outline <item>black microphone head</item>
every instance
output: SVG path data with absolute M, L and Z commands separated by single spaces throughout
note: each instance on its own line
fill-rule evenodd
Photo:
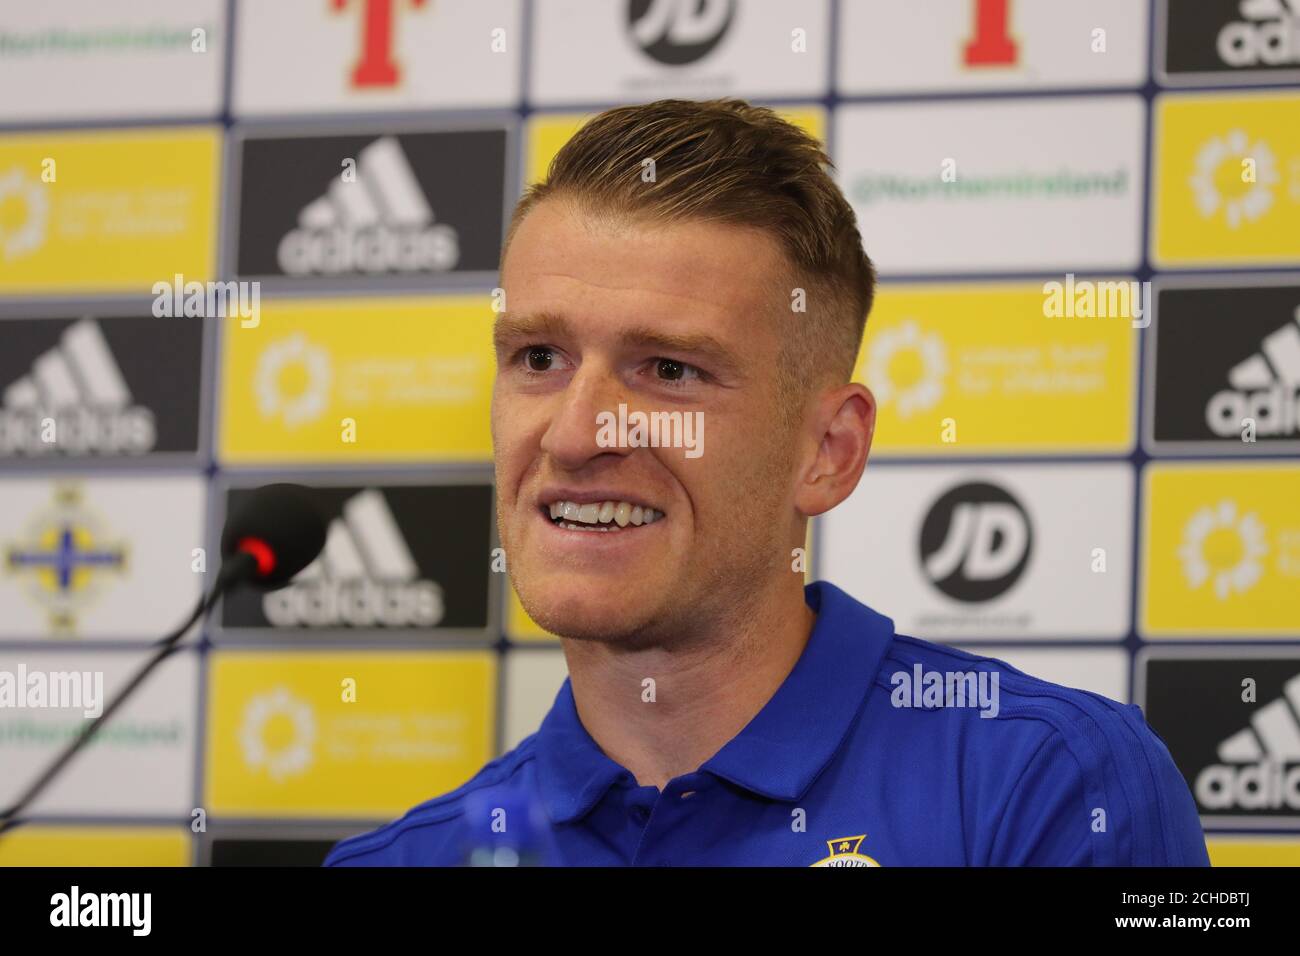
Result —
M 309 491 L 302 486 L 288 483 L 277 483 L 256 488 L 227 518 L 221 541 L 222 560 L 227 562 L 240 552 L 250 554 L 258 564 L 248 582 L 265 590 L 271 590 L 284 586 L 290 579 L 314 560 L 324 547 L 327 523 L 313 502 Z

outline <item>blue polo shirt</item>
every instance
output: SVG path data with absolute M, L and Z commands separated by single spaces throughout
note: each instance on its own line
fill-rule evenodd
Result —
M 472 849 L 515 840 L 527 828 L 545 863 L 568 865 L 744 865 L 748 866 L 1051 865 L 1146 866 L 1209 864 L 1193 798 L 1166 748 L 1136 707 L 1030 677 L 1002 662 L 896 634 L 892 622 L 827 582 L 808 584 L 804 597 L 818 616 L 805 650 L 779 690 L 746 727 L 697 770 L 671 780 L 664 789 L 638 785 L 632 774 L 603 754 L 580 721 L 567 679 L 539 730 L 458 789 L 414 808 L 387 827 L 339 842 L 326 859 L 326 866 L 460 865 Z

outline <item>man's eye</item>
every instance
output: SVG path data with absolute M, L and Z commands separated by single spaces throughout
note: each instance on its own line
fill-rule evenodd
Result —
M 528 350 L 525 357 L 525 363 L 530 371 L 542 372 L 549 369 L 553 361 L 553 352 L 550 348 L 542 347 L 533 347 Z
M 661 358 L 656 361 L 656 371 L 659 378 L 664 381 L 675 383 L 689 381 L 699 378 L 699 370 L 688 364 L 665 358 Z

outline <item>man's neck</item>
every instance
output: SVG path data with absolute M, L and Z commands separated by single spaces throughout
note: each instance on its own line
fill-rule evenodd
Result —
M 673 778 L 694 771 L 737 735 L 774 695 L 803 652 L 817 617 L 804 601 L 802 582 L 790 581 L 796 587 L 769 588 L 767 599 L 746 609 L 745 619 L 716 628 L 704 638 L 669 648 L 655 647 L 632 651 L 600 642 L 565 640 L 564 645 L 577 710 L 584 727 L 604 753 L 632 773 L 640 785 L 662 788 Z

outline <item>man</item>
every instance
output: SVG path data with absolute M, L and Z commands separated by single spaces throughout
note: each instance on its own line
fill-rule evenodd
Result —
M 874 397 L 851 378 L 875 284 L 852 211 L 826 170 L 830 161 L 815 141 L 771 111 L 735 101 L 669 101 L 607 111 L 588 123 L 556 156 L 546 181 L 530 188 L 515 212 L 501 261 L 506 308 L 494 328 L 498 367 L 492 414 L 499 530 L 513 584 L 532 618 L 561 637 L 570 675 L 539 731 L 457 790 L 421 805 L 393 824 L 338 844 L 327 865 L 445 865 L 462 863 L 470 851 L 533 848 L 549 863 L 592 865 L 1206 865 L 1206 851 L 1191 795 L 1163 746 L 1136 708 L 1034 679 L 998 662 L 895 634 L 891 621 L 823 581 L 804 587 L 799 559 L 809 520 L 848 498 L 863 474 L 875 423 Z M 898 706 L 900 678 L 929 673 L 960 675 L 924 707 Z M 658 413 L 676 443 L 607 427 L 614 418 L 630 422 Z M 993 706 L 975 707 L 976 686 L 997 694 Z

